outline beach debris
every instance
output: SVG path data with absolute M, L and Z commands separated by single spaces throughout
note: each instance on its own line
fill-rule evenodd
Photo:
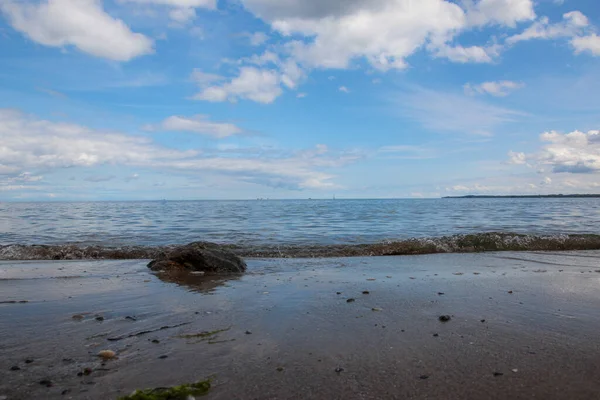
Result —
M 514 368 L 516 369 L 512 369 L 513 374 L 514 373 L 517 373 L 518 371 L 518 369 Z
M 443 292 L 438 292 L 437 294 L 440 296 L 445 295 L 445 293 Z
M 105 360 L 108 360 L 113 359 L 116 357 L 116 353 L 114 351 L 110 350 L 103 350 L 99 352 L 98 352 L 97 356 Z
M 0 304 L 18 304 L 16 303 L 22 304 L 27 303 L 30 301 L 24 300 L 19 301 L 13 300 L 9 300 L 11 301 L 0 301 Z
M 344 371 L 344 368 L 338 367 L 335 369 L 335 372 L 339 374 L 340 373 Z
M 84 316 L 80 314 L 76 314 L 72 316 L 72 319 L 75 320 L 80 321 L 84 319 Z
M 138 390 L 134 391 L 131 395 L 122 397 L 117 400 L 158 400 L 181 399 L 187 399 L 194 398 L 194 396 L 204 396 L 211 390 L 211 379 L 194 383 L 171 387 L 164 387 L 152 389 Z
M 179 247 L 175 248 L 152 261 L 147 265 L 151 270 L 156 271 L 165 270 L 170 271 L 174 270 L 185 271 L 201 271 L 217 273 L 229 272 L 238 273 L 243 273 L 246 269 L 246 263 L 238 256 L 224 247 L 214 243 L 204 242 L 195 242 Z
M 480 275 L 480 273 L 478 272 L 473 272 L 474 275 Z
M 140 336 L 149 333 L 156 332 L 161 330 L 170 329 L 190 324 L 192 322 L 184 322 L 186 323 L 182 323 L 174 325 L 166 325 L 159 328 L 144 331 L 136 332 L 119 336 L 107 338 L 108 341 L 117 341 L 132 337 Z
M 373 307 L 372 310 L 373 311 L 377 312 L 382 311 L 382 309 L 377 307 Z
M 362 294 L 366 295 L 370 294 L 370 292 L 365 290 L 365 291 L 362 292 Z
M 391 276 L 386 276 L 386 278 L 390 279 L 393 277 Z
M 459 276 L 465 274 L 461 272 L 456 272 L 452 274 L 455 275 Z
M 218 334 L 224 332 L 229 331 L 231 327 L 227 327 L 229 328 L 220 329 L 212 331 L 204 331 L 197 333 L 193 334 L 179 335 L 180 338 L 188 339 L 192 339 L 196 338 L 201 340 L 198 341 L 203 341 L 207 340 L 211 344 L 220 343 L 224 341 L 218 342 L 214 341 L 217 337 Z
M 498 376 L 502 376 L 505 375 L 501 372 L 495 372 L 494 371 L 493 376 L 498 377 Z
M 248 335 L 252 334 L 253 333 L 249 330 L 246 330 L 245 334 Z
M 427 375 L 421 375 L 419 378 L 419 379 L 424 380 L 428 379 L 430 377 Z
M 84 376 L 88 376 L 94 371 L 91 368 L 87 367 L 85 368 L 84 368 L 82 372 Z
M 123 319 L 134 321 L 138 321 L 136 320 L 138 319 L 132 316 L 127 316 Z
M 451 316 L 449 315 L 442 315 L 438 317 L 439 321 L 442 322 L 447 322 L 451 320 Z
M 9 369 L 12 371 L 19 371 L 21 368 L 18 366 L 13 366 Z
M 44 379 L 40 381 L 39 380 L 39 384 L 47 387 L 52 387 L 53 385 L 52 381 L 48 379 Z
M 365 280 L 370 281 L 374 281 L 377 279 L 373 278 L 368 278 Z

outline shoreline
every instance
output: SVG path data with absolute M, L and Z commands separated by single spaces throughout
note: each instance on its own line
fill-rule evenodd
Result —
M 600 251 L 559 253 L 529 253 L 435 254 L 422 256 L 307 259 L 248 259 L 248 273 L 234 276 L 189 276 L 165 281 L 149 271 L 144 260 L 101 261 L 0 261 L 0 301 L 28 301 L 0 304 L 0 378 L 0 395 L 12 400 L 33 398 L 103 400 L 117 399 L 139 389 L 174 386 L 213 378 L 206 400 L 253 399 L 463 399 L 595 399 L 600 389 L 595 373 L 600 350 L 596 342 L 600 321 L 600 296 L 598 292 Z M 115 351 L 115 359 L 103 360 L 96 355 L 103 350 Z M 441 315 L 450 315 L 450 321 L 439 321 Z
M 360 244 L 296 245 L 247 246 L 231 244 L 219 244 L 224 248 L 243 258 L 324 258 L 411 255 L 449 253 L 477 253 L 503 251 L 555 251 L 600 250 L 600 235 L 588 234 L 530 235 L 526 234 L 495 232 L 474 234 L 462 234 L 439 237 L 411 238 L 402 240 Z M 51 245 L 31 245 L 9 244 L 0 246 L 0 260 L 107 260 L 154 259 L 179 245 L 149 246 L 123 246 L 119 247 L 73 244 Z

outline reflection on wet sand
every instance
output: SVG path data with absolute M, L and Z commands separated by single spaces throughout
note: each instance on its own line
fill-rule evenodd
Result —
M 158 278 L 165 282 L 174 283 L 187 289 L 188 290 L 193 292 L 210 293 L 214 292 L 216 288 L 228 285 L 230 282 L 239 280 L 244 274 L 208 274 L 183 271 L 179 271 L 163 271 L 155 273 Z

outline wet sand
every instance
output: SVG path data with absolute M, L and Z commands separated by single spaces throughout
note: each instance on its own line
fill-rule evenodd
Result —
M 309 259 L 248 259 L 249 272 L 242 276 L 219 279 L 197 276 L 190 280 L 164 282 L 148 271 L 144 260 L 112 261 L 0 261 L 0 399 L 115 399 L 136 389 L 175 385 L 214 377 L 209 399 L 600 399 L 600 251 L 555 253 L 521 253 L 447 254 L 393 257 Z M 96 355 L 101 350 L 115 350 L 118 359 L 103 362 Z M 202 337 L 186 336 L 219 330 L 225 331 Z M 451 315 L 449 322 L 439 322 L 439 315 Z M 90 375 L 77 376 L 88 367 Z M 40 381 L 50 381 L 52 386 L 41 385 Z

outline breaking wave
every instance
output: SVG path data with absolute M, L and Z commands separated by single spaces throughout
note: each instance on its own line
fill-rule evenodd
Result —
M 222 246 L 241 256 L 251 258 L 299 258 L 410 255 L 440 253 L 464 253 L 498 251 L 555 251 L 578 250 L 600 250 L 600 235 L 588 234 L 535 235 L 490 232 L 488 233 L 470 234 L 425 238 L 417 238 L 395 241 L 388 241 L 372 244 L 312 245 L 259 246 L 251 247 L 231 244 Z M 74 244 L 54 245 L 30 245 L 13 244 L 0 246 L 0 260 L 82 260 L 105 259 L 152 259 L 168 253 L 176 245 L 162 246 L 126 246 L 122 247 L 84 246 Z

